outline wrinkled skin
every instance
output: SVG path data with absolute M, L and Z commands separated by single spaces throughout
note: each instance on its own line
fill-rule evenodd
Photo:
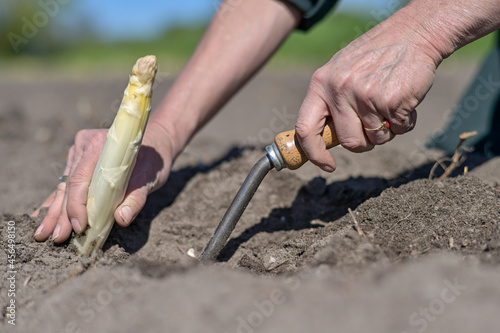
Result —
M 402 9 L 348 45 L 314 73 L 306 96 L 300 109 L 296 127 L 298 140 L 309 159 L 324 170 L 330 172 L 335 169 L 335 161 L 327 151 L 320 135 L 327 117 L 332 117 L 340 145 L 353 152 L 367 151 L 413 129 L 416 123 L 416 109 L 432 85 L 437 66 L 458 48 L 500 28 L 500 3 L 496 1 L 470 0 L 413 0 Z M 297 27 L 302 18 L 299 9 L 287 2 L 264 0 L 240 1 L 236 7 L 230 0 L 225 0 L 190 60 L 153 116 L 156 120 L 148 125 L 135 169 L 132 174 L 125 199 L 115 212 L 115 220 L 122 225 L 129 225 L 145 204 L 147 195 L 166 182 L 173 160 L 184 148 L 192 137 L 231 97 L 234 93 L 258 71 L 290 33 Z M 65 174 L 69 175 L 67 183 L 61 183 L 42 205 L 50 209 L 34 237 L 41 242 L 51 235 L 55 243 L 65 242 L 73 230 L 80 233 L 86 226 L 85 206 L 90 179 L 104 143 L 105 130 L 84 130 L 79 133 L 69 153 Z M 390 126 L 384 129 L 371 131 L 366 129 L 378 129 L 386 120 Z
M 85 229 L 87 225 L 87 215 L 86 211 L 87 193 L 92 175 L 105 142 L 107 130 L 82 130 L 75 136 L 75 143 L 69 150 L 67 163 L 64 174 L 68 175 L 67 182 L 59 183 L 56 189 L 31 216 L 37 216 L 41 207 L 48 207 L 48 211 L 35 235 L 35 240 L 44 241 L 52 235 L 52 240 L 56 243 L 61 243 L 67 240 L 73 230 L 78 233 Z M 155 190 L 165 183 L 169 174 L 173 156 L 169 142 L 169 135 L 159 126 L 152 124 L 147 128 L 134 170 L 131 176 L 124 200 L 115 211 L 115 220 L 122 226 L 128 226 L 144 206 L 146 201 L 147 195 Z
M 415 43 L 416 36 L 396 32 L 388 33 L 386 25 L 381 24 L 356 40 L 339 52 L 326 64 L 317 70 L 312 77 L 308 92 L 300 110 L 296 128 L 298 138 L 306 154 L 311 161 L 326 171 L 334 171 L 335 161 L 322 144 L 320 134 L 325 124 L 325 118 L 331 115 L 340 144 L 345 148 L 354 152 L 362 152 L 370 150 L 376 145 L 381 145 L 391 140 L 397 135 L 406 133 L 414 128 L 417 117 L 415 109 L 425 96 L 432 85 L 438 62 L 435 55 Z M 379 128 L 384 121 L 389 121 L 389 129 L 374 131 L 365 130 Z

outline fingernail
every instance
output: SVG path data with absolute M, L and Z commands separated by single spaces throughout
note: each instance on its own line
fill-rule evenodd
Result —
M 61 227 L 59 226 L 61 225 L 57 225 L 54 231 L 52 236 L 52 240 L 54 240 L 59 237 Z
M 130 224 L 134 217 L 131 208 L 128 206 L 123 206 L 120 210 L 119 212 L 120 216 L 125 224 L 128 225 Z
M 34 236 L 36 237 L 38 235 L 42 232 L 44 228 L 44 224 L 40 224 L 40 225 L 37 229 Z
M 79 225 L 79 221 L 75 218 L 72 218 L 71 221 L 72 226 L 75 232 L 79 234 L 82 232 L 82 228 L 80 224 Z
M 327 172 L 331 172 L 330 173 L 336 170 L 332 167 L 328 165 L 323 165 L 323 168 L 322 169 Z

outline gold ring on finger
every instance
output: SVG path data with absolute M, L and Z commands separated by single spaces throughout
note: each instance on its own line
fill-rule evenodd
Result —
M 385 130 L 390 128 L 390 124 L 387 120 L 383 122 L 382 122 L 380 126 L 376 128 L 370 129 L 365 127 L 363 128 L 367 131 L 378 131 Z

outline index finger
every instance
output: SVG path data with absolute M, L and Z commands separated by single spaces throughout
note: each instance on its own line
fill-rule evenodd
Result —
M 99 153 L 92 151 L 89 153 L 84 153 L 81 159 L 73 171 L 70 179 L 68 182 L 66 190 L 66 200 L 67 204 L 66 208 L 67 212 L 67 216 L 71 223 L 75 232 L 79 233 L 87 227 L 88 218 L 86 209 L 87 201 L 88 189 L 91 181 L 95 166 L 99 157 Z
M 326 123 L 326 119 L 329 115 L 327 104 L 317 95 L 309 91 L 305 98 L 300 110 L 296 124 L 296 135 L 301 147 L 309 160 L 323 170 L 329 172 L 333 172 L 335 169 L 335 162 L 333 158 L 327 150 L 325 142 L 323 141 L 322 134 Z

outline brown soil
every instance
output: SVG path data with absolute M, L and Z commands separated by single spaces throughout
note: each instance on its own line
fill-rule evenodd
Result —
M 296 109 L 308 77 L 297 74 L 267 74 L 259 76 L 248 89 L 227 107 L 240 110 L 239 116 L 250 120 L 242 133 L 230 132 L 224 140 L 216 135 L 233 122 L 230 117 L 217 119 L 196 139 L 179 159 L 168 183 L 150 197 L 146 207 L 129 228 L 115 226 L 102 252 L 91 258 L 77 257 L 71 244 L 36 243 L 32 237 L 39 222 L 26 215 L 53 188 L 72 137 L 78 128 L 98 126 L 102 119 L 95 110 L 112 104 L 107 95 L 119 96 L 121 82 L 101 83 L 101 88 L 84 82 L 49 84 L 48 91 L 67 89 L 65 100 L 55 102 L 33 83 L 17 83 L 33 92 L 23 104 L 3 90 L 6 98 L 0 113 L 1 134 L 0 153 L 10 158 L 2 163 L 1 188 L 5 199 L 0 207 L 0 268 L 4 276 L 0 296 L 0 307 L 5 318 L 10 300 L 16 301 L 16 326 L 9 325 L 7 317 L 0 325 L 1 332 L 332 332 L 459 332 L 463 331 L 492 332 L 499 330 L 500 268 L 500 159 L 485 160 L 471 155 L 466 162 L 472 171 L 463 177 L 463 166 L 450 178 L 442 181 L 426 179 L 437 153 L 428 151 L 415 162 L 417 143 L 428 135 L 442 116 L 424 112 L 442 105 L 441 95 L 455 82 L 453 75 L 447 72 L 438 78 L 435 89 L 442 94 L 431 95 L 419 111 L 424 114 L 414 135 L 363 154 L 354 154 L 336 149 L 338 171 L 328 176 L 309 165 L 298 171 L 273 171 L 265 178 L 234 231 L 217 264 L 207 268 L 186 253 L 200 254 L 252 165 L 264 154 L 265 129 L 274 113 L 263 114 L 263 124 L 250 112 L 258 95 L 267 97 L 260 110 Z M 15 225 L 15 298 L 9 296 L 8 225 Z M 86 96 L 99 96 L 95 105 L 81 106 L 74 118 L 64 111 Z M 43 100 L 53 104 L 37 113 L 30 108 Z M 284 127 L 291 128 L 294 120 L 283 120 Z M 36 134 L 37 123 L 47 130 Z M 169 87 L 164 82 L 157 95 Z

